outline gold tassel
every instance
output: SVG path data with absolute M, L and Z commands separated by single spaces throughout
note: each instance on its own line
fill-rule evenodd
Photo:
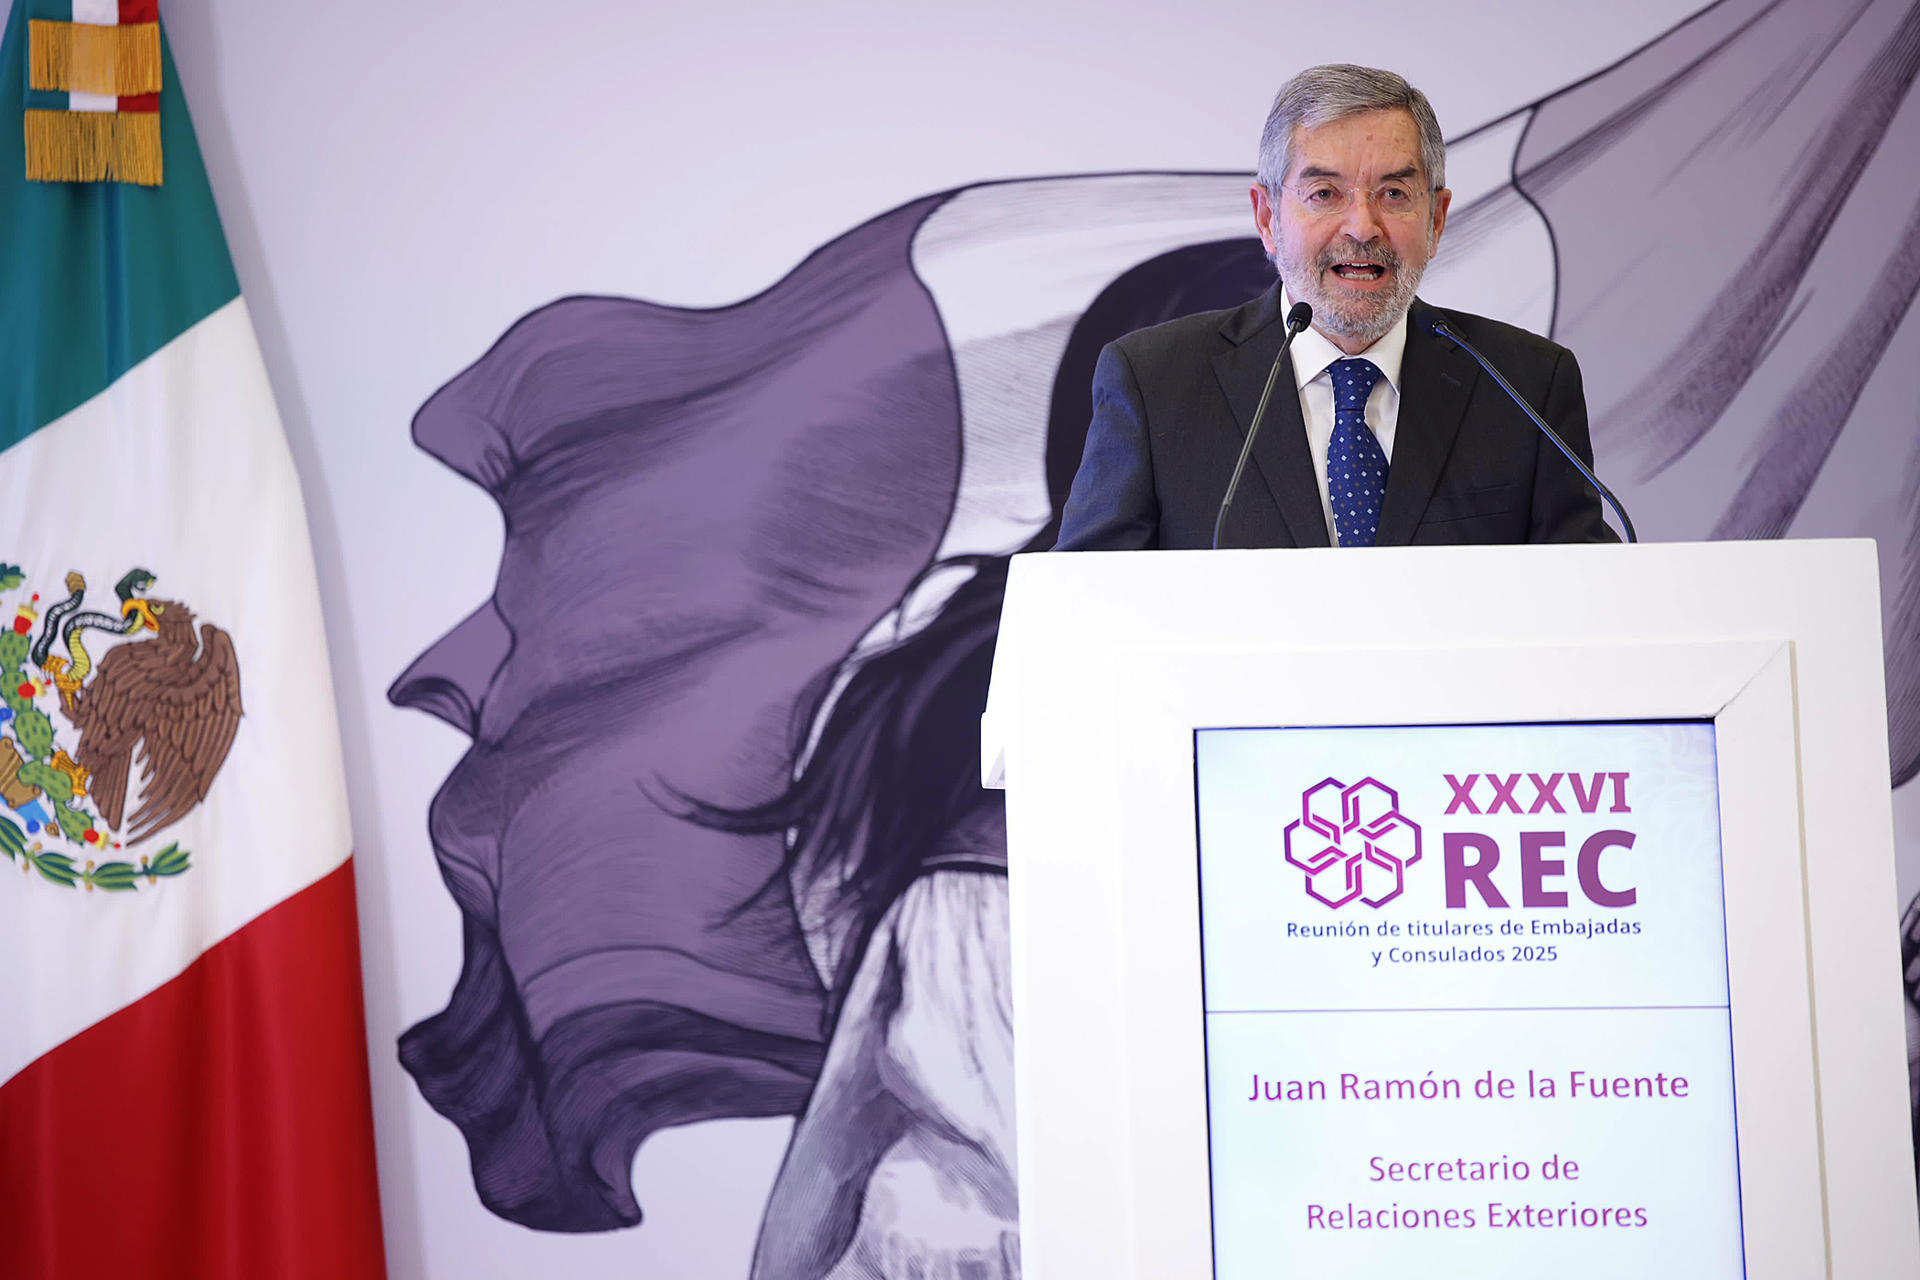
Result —
M 147 94 L 161 91 L 161 65 L 158 23 L 111 26 L 41 20 L 29 20 L 30 87 L 36 90 L 79 92 L 113 96 Z
M 154 111 L 120 113 L 115 115 L 115 143 L 110 175 L 114 181 L 145 186 L 160 186 L 163 178 L 160 113 Z
M 149 186 L 161 185 L 163 174 L 159 113 L 155 112 L 125 113 L 34 110 L 25 111 L 26 178 L 46 182 L 85 182 L 112 181 Z

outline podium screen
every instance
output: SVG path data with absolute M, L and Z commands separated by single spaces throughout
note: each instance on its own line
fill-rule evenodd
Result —
M 1430 1277 L 1683 1275 L 1703 1280 L 1744 1275 L 1715 738 L 1711 721 L 1198 730 L 1195 739 L 1204 1020 L 1215 1277 L 1222 1280 L 1291 1275 Z

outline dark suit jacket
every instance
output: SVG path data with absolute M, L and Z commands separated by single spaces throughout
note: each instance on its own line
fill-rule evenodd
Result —
M 1410 311 L 1395 441 L 1377 536 L 1378 545 L 1608 541 L 1615 537 L 1601 519 L 1599 499 L 1582 477 L 1466 353 L 1427 329 L 1436 314 L 1480 350 L 1590 465 L 1592 455 L 1580 372 L 1572 353 L 1548 340 L 1491 319 L 1432 308 L 1416 300 Z M 1093 417 L 1083 457 L 1062 516 L 1059 551 L 1209 547 L 1220 502 L 1284 334 L 1278 284 L 1242 307 L 1189 316 L 1126 335 L 1102 350 L 1093 383 Z M 1222 547 L 1327 547 L 1329 538 L 1289 355 L 1222 534 Z

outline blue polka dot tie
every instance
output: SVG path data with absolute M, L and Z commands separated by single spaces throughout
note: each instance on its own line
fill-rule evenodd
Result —
M 1335 422 L 1327 457 L 1329 495 L 1340 547 L 1374 545 L 1388 473 L 1388 460 L 1365 418 L 1365 408 L 1370 394 L 1382 371 L 1366 359 L 1341 359 L 1329 367 L 1334 390 Z

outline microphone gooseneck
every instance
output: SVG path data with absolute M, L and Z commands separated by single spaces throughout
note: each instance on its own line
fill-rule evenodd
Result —
M 1430 320 L 1430 328 L 1435 334 L 1452 342 L 1476 361 L 1492 378 L 1543 434 L 1549 439 L 1611 507 L 1622 525 L 1626 542 L 1635 543 L 1637 539 L 1633 524 L 1619 501 L 1594 472 L 1541 416 L 1526 401 L 1497 369 L 1479 351 L 1449 328 L 1443 320 L 1436 316 Z
M 1217 515 L 1213 533 L 1212 549 L 1219 550 L 1222 531 L 1232 502 L 1248 460 L 1256 436 L 1263 422 L 1273 390 L 1288 351 L 1294 338 L 1310 325 L 1313 312 L 1309 304 L 1300 301 L 1294 305 L 1286 317 L 1286 333 L 1271 368 Z

